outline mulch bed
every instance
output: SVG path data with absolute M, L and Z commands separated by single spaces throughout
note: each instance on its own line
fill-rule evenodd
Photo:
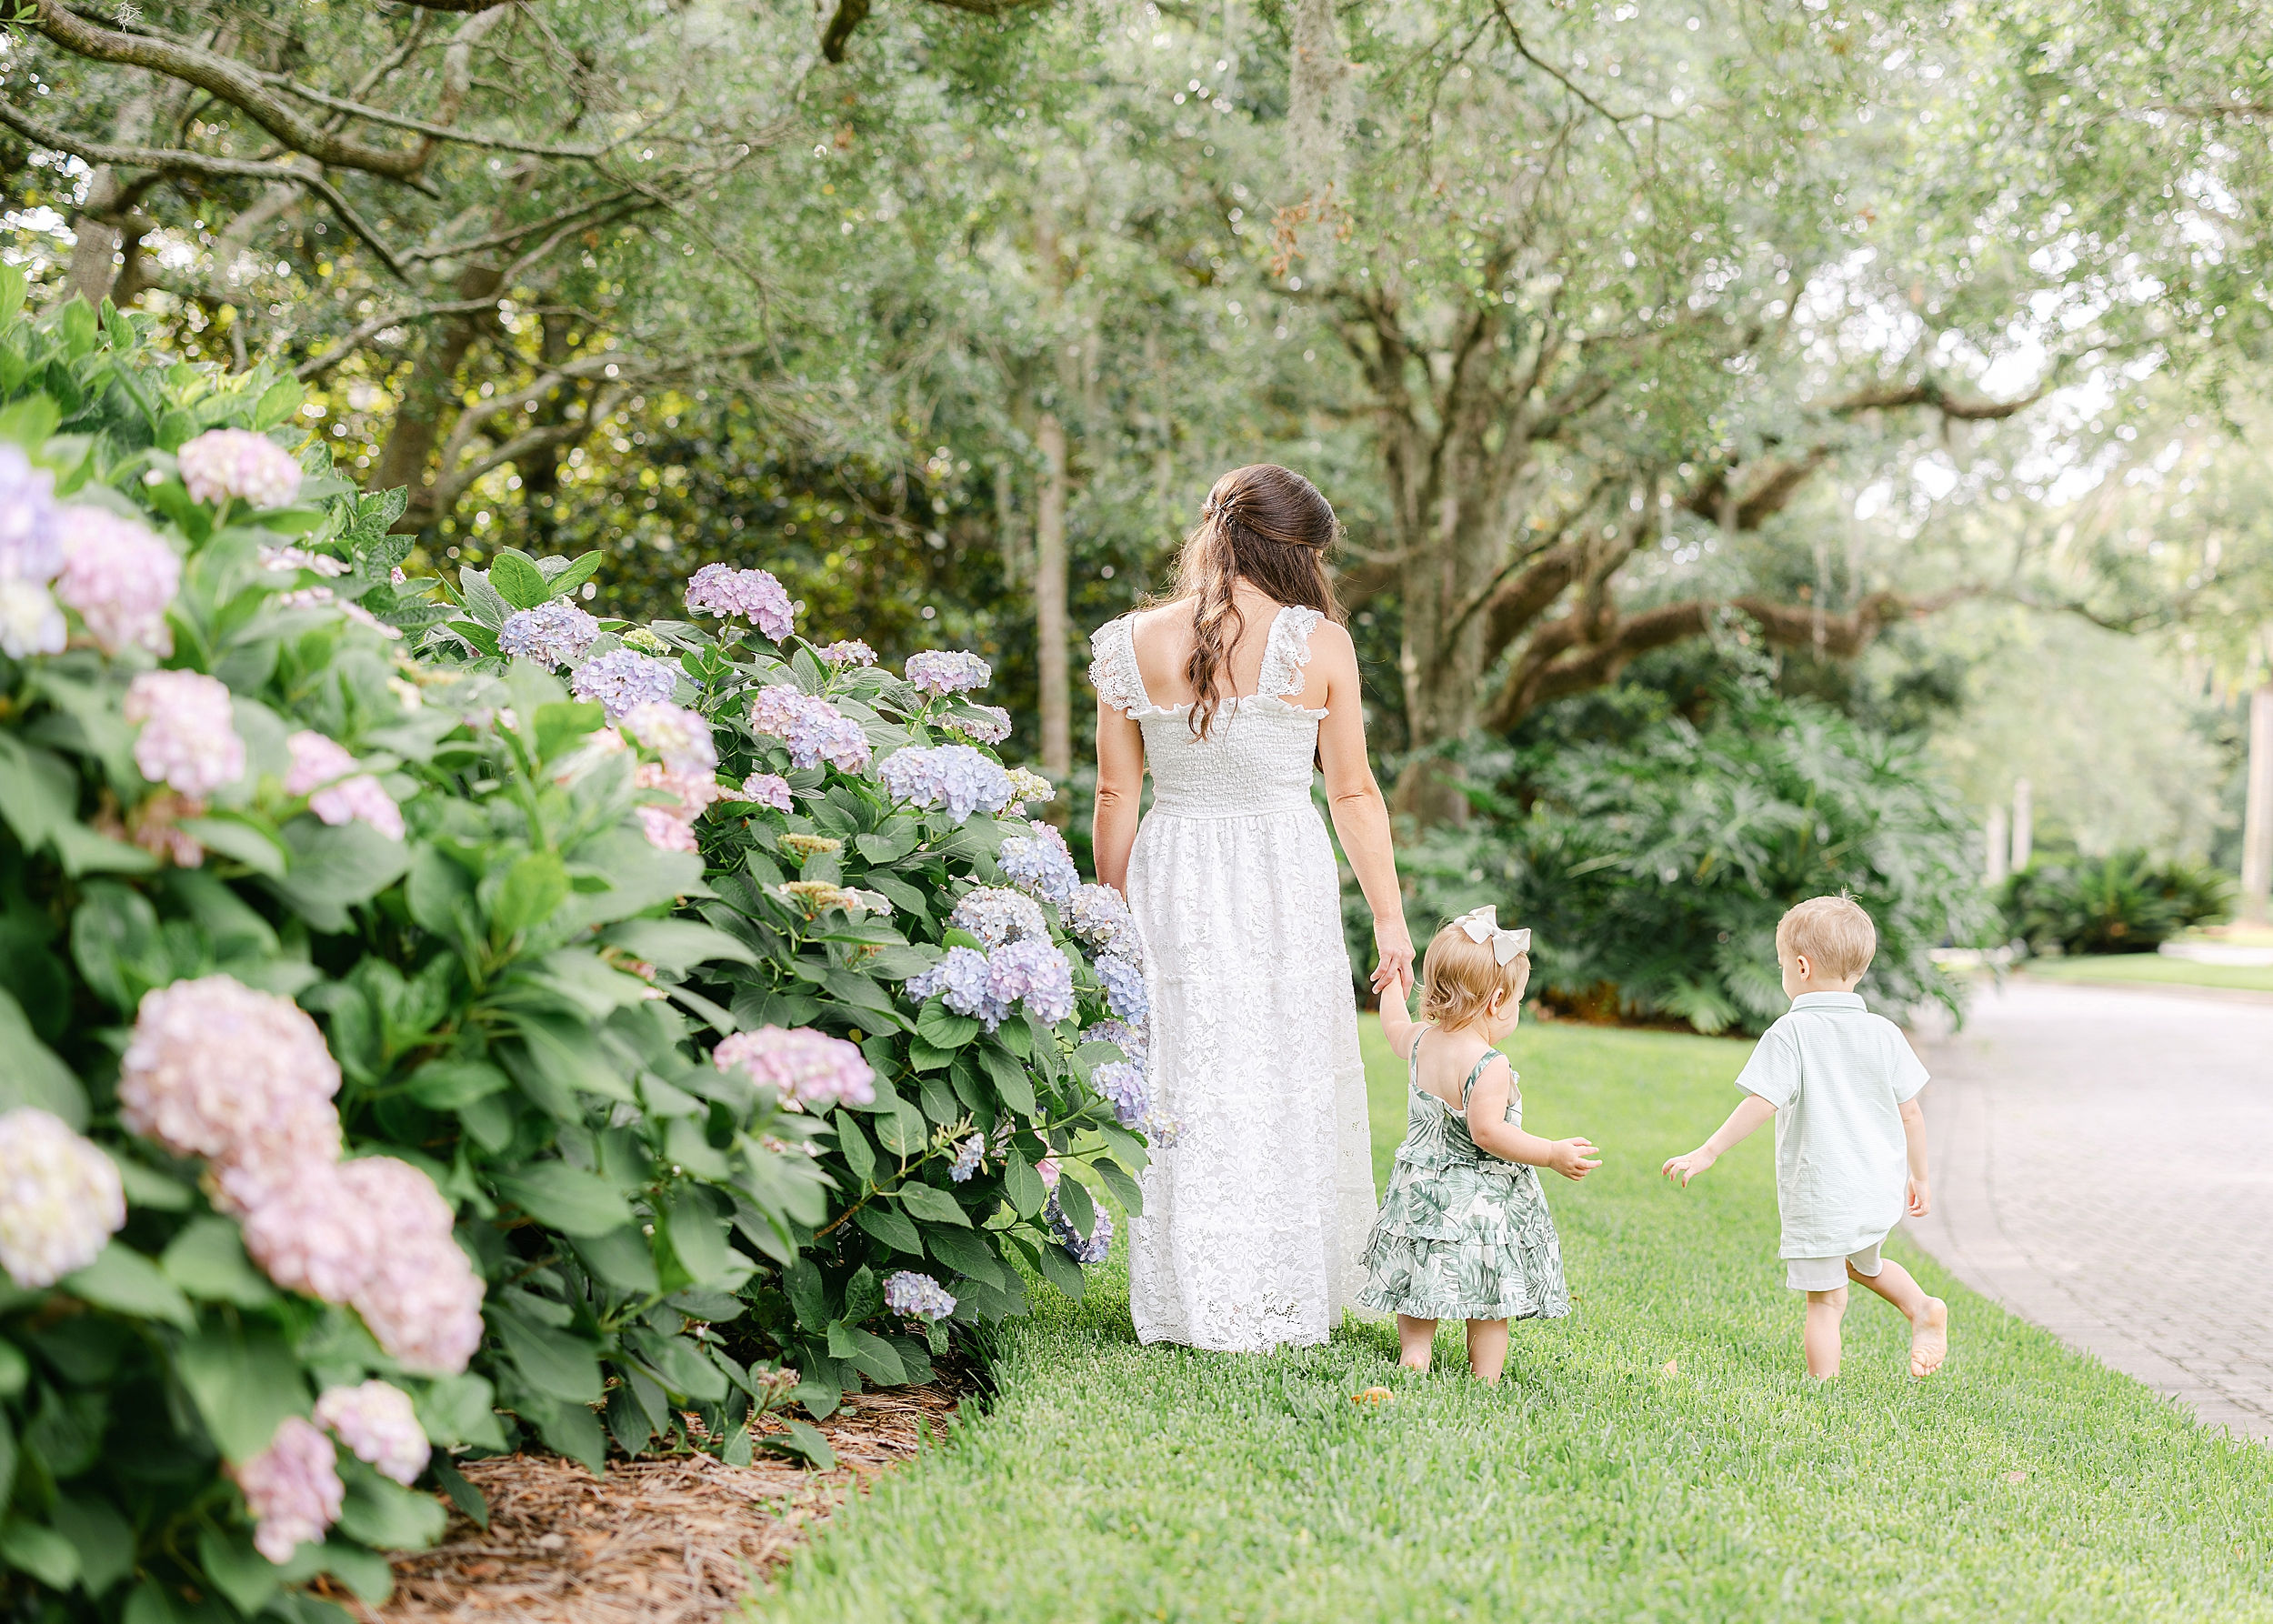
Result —
M 440 1545 L 393 1559 L 396 1590 L 383 1609 L 352 1604 L 365 1624 L 439 1624 L 476 1619 L 497 1624 L 712 1624 L 760 1579 L 782 1566 L 839 1502 L 917 1452 L 919 1420 L 936 1443 L 967 1389 L 943 1383 L 851 1396 L 820 1428 L 837 1457 L 837 1469 L 823 1473 L 763 1452 L 749 1467 L 732 1467 L 706 1455 L 612 1462 L 603 1478 L 558 1457 L 518 1455 L 463 1463 L 463 1471 L 487 1499 L 491 1524 L 486 1531 L 455 1510 Z

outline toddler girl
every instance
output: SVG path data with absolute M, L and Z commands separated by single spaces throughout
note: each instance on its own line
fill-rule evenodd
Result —
M 1424 963 L 1423 1026 L 1407 1018 L 1404 997 L 1381 1002 L 1383 1032 L 1408 1063 L 1408 1128 L 1365 1252 L 1367 1278 L 1359 1302 L 1397 1315 L 1404 1367 L 1427 1370 L 1439 1318 L 1466 1318 L 1470 1370 L 1487 1384 L 1497 1384 L 1506 1358 L 1509 1318 L 1563 1317 L 1569 1311 L 1557 1241 L 1535 1168 L 1547 1166 L 1576 1181 L 1599 1165 L 1595 1147 L 1582 1138 L 1551 1142 L 1523 1131 L 1516 1075 L 1495 1046 L 1517 1028 L 1528 970 L 1529 930 L 1501 931 L 1488 906 L 1450 922 L 1432 940 Z

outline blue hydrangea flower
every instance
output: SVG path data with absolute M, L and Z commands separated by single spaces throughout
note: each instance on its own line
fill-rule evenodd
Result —
M 942 718 L 943 725 L 983 745 L 998 744 L 1008 737 L 1012 730 L 1012 720 L 1007 709 L 999 707 L 974 706 L 966 712 Z
M 1140 1029 L 1148 1022 L 1149 1006 L 1142 972 L 1138 967 L 1121 957 L 1108 956 L 1097 958 L 1094 967 L 1114 1016 Z
M 883 1288 L 887 1310 L 902 1317 L 934 1322 L 952 1315 L 957 1300 L 928 1274 L 902 1270 L 888 1276 Z
M 1147 1058 L 1147 1045 L 1144 1034 L 1117 1019 L 1107 1019 L 1095 1023 L 1080 1033 L 1081 1041 L 1102 1041 L 1116 1045 L 1127 1058 L 1141 1067 Z
M 1030 834 L 1012 837 L 1002 843 L 996 860 L 1005 877 L 1020 889 L 1063 906 L 1068 903 L 1082 882 L 1062 836 L 1049 825 L 1036 825 Z
M 1051 1027 L 1070 1018 L 1076 1010 L 1071 968 L 1062 951 L 1045 937 L 1013 941 L 988 956 L 991 996 L 1006 1011 L 1010 1002 L 1022 1001 L 1028 1017 L 1041 1026 Z
M 1055 1239 L 1077 1264 L 1090 1266 L 1105 1261 L 1109 1255 L 1113 1235 L 1113 1228 L 1109 1213 L 1100 1208 L 1095 1210 L 1096 1225 L 1091 1234 L 1084 1238 L 1062 1207 L 1054 1190 L 1047 1200 L 1043 1216 Z
M 1118 891 L 1104 885 L 1081 885 L 1060 912 L 1068 933 L 1089 947 L 1142 964 L 1141 947 L 1131 913 Z
M 679 673 L 677 666 L 621 647 L 586 662 L 576 673 L 570 689 L 578 700 L 601 702 L 609 723 L 619 722 L 638 704 L 671 700 Z
M 971 746 L 950 746 L 904 748 L 887 758 L 878 770 L 877 778 L 894 798 L 924 808 L 943 807 L 959 823 L 976 811 L 997 812 L 1009 804 L 1013 792 L 1008 776 L 1001 765 Z
M 1125 1127 L 1136 1127 L 1149 1109 L 1149 1091 L 1143 1073 L 1139 1068 L 1126 1060 L 1107 1063 L 1096 1068 L 1091 1080 L 1100 1094 L 1112 1105 L 1116 1119 Z
M 952 1181 L 959 1183 L 967 1181 L 982 1168 L 986 1148 L 984 1135 L 974 1133 L 957 1145 L 956 1156 L 949 1168 L 949 1176 Z
M 58 507 L 53 497 L 54 475 L 48 470 L 33 467 L 25 453 L 13 444 L 0 444 L 0 580 L 44 585 L 53 580 L 65 566 L 64 530 Z
M 986 687 L 991 679 L 991 667 L 974 653 L 959 651 L 925 651 L 909 657 L 903 668 L 906 681 L 926 694 L 936 696 L 956 694 Z
M 904 991 L 910 999 L 920 1004 L 936 996 L 941 997 L 946 1007 L 953 1013 L 980 1019 L 989 1031 L 994 1030 L 1009 1010 L 1008 1001 L 996 998 L 992 988 L 987 955 L 974 949 L 958 947 L 950 948 L 939 963 L 906 981 Z
M 509 616 L 498 634 L 498 648 L 506 656 L 534 659 L 550 668 L 576 666 L 584 660 L 601 633 L 597 620 L 566 599 L 554 599 L 531 609 L 519 610 Z
M 1012 941 L 1028 937 L 1047 937 L 1048 925 L 1038 905 L 1023 894 L 1005 887 L 980 887 L 966 894 L 956 904 L 947 923 L 977 937 L 992 949 Z
M 809 769 L 826 760 L 846 773 L 866 770 L 872 748 L 859 725 L 824 698 L 806 695 L 793 686 L 784 684 L 762 687 L 751 697 L 749 720 L 754 730 L 783 740 L 788 747 L 794 767 Z

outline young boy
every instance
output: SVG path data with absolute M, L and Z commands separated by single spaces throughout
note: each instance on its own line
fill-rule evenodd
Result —
M 1703 1147 L 1667 1161 L 1662 1171 L 1685 1186 L 1765 1122 L 1775 1119 L 1781 1242 L 1789 1288 L 1807 1294 L 1803 1348 L 1809 1375 L 1826 1380 L 1838 1374 L 1847 1278 L 1858 1281 L 1900 1310 L 1912 1325 L 1911 1373 L 1923 1378 L 1940 1368 L 1948 1349 L 1948 1309 L 1942 1300 L 1927 1296 L 1906 1268 L 1881 1257 L 1881 1242 L 1905 1210 L 1918 1218 L 1929 1211 L 1925 1125 L 1917 1097 L 1928 1076 L 1895 1024 L 1869 1012 L 1854 990 L 1876 953 L 1875 927 L 1866 911 L 1846 897 L 1818 897 L 1793 907 L 1778 924 L 1775 946 L 1791 1009 L 1766 1031 L 1736 1083 L 1747 1096 Z

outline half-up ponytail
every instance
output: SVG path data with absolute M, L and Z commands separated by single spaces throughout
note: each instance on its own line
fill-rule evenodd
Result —
M 1242 577 L 1280 604 L 1317 608 L 1338 624 L 1343 617 L 1326 564 L 1326 554 L 1338 534 L 1338 522 L 1325 497 L 1308 479 L 1277 465 L 1254 465 L 1227 472 L 1217 481 L 1202 508 L 1201 523 L 1187 537 L 1178 557 L 1177 595 L 1193 600 L 1195 639 L 1186 672 L 1194 697 L 1188 721 L 1195 737 L 1207 738 L 1223 699 L 1222 680 L 1225 668 L 1247 626 L 1237 602 L 1237 585 Z

